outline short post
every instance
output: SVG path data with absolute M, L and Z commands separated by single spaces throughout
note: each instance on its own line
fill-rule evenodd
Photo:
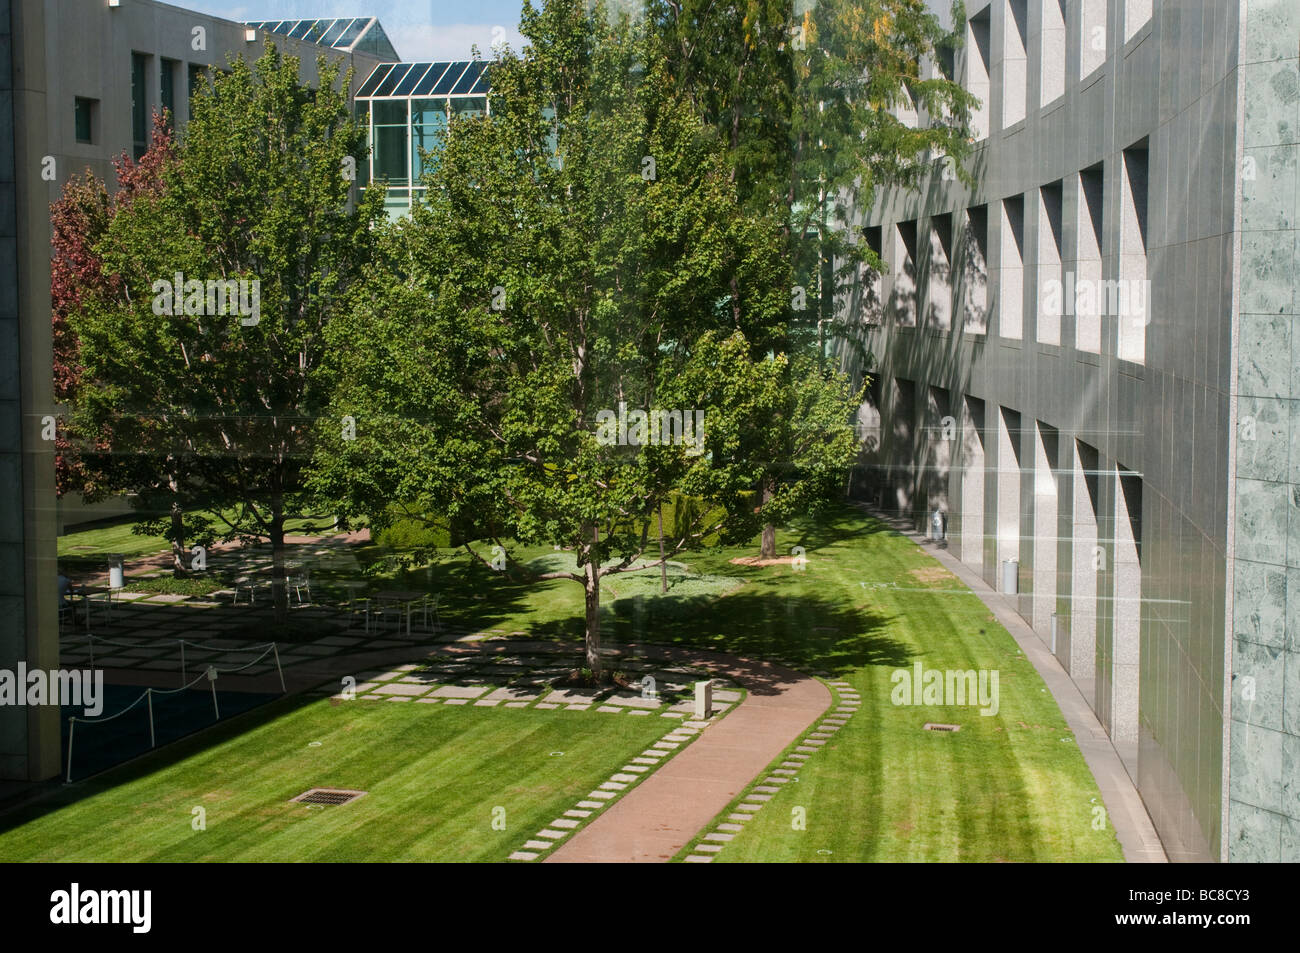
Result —
M 187 674 L 187 670 L 185 650 L 185 641 L 183 640 L 179 640 L 182 666 L 182 687 L 188 683 Z
M 712 709 L 712 679 L 695 682 L 694 714 L 695 718 L 701 720 L 710 717 Z
M 210 683 L 215 714 L 217 721 L 220 718 L 218 702 L 215 688 L 215 684 L 218 674 L 215 666 L 209 665 L 207 669 L 207 677 Z
M 148 709 L 151 741 L 151 748 L 156 747 L 156 741 L 152 703 L 152 688 L 146 688 L 146 697 Z
M 71 783 L 71 766 L 72 760 L 73 742 L 75 734 L 75 725 L 77 720 L 75 716 L 69 716 L 69 736 L 67 760 L 67 764 L 65 776 L 65 783 Z
M 279 656 L 278 655 L 278 648 L 276 643 L 271 643 L 282 688 L 282 692 L 288 693 Z

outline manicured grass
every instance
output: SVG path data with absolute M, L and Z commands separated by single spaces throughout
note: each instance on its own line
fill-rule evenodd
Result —
M 757 547 L 717 549 L 687 557 L 691 572 L 704 580 L 728 577 L 742 584 L 720 597 L 708 585 L 657 596 L 658 571 L 638 575 L 636 586 L 606 586 L 602 637 L 617 642 L 674 643 L 786 662 L 805 671 L 822 670 L 853 685 L 861 694 L 862 708 L 782 791 L 719 855 L 719 860 L 821 860 L 1070 861 L 1123 859 L 1112 830 L 1092 828 L 1100 794 L 1058 707 L 1028 660 L 979 599 L 918 546 L 856 510 L 845 509 L 819 524 L 778 533 L 780 555 L 799 544 L 807 550 L 807 567 L 735 565 L 732 558 L 757 555 Z M 576 655 L 581 629 L 581 586 L 561 580 L 529 586 L 459 558 L 442 559 L 425 573 L 454 596 L 456 623 L 574 641 Z M 976 707 L 894 706 L 890 674 L 920 661 L 925 669 L 998 670 L 1000 708 L 996 716 L 981 716 Z M 950 735 L 921 730 L 925 722 L 961 723 L 962 731 Z M 793 831 L 791 809 L 799 805 L 806 811 L 807 830 Z
M 501 861 L 664 732 L 664 720 L 573 711 L 536 712 L 357 700 L 333 705 L 324 699 L 307 704 L 281 703 L 61 793 L 68 804 L 42 814 L 34 809 L 0 819 L 0 861 Z M 322 807 L 288 803 L 290 799 L 314 786 L 366 790 L 367 796 L 343 806 Z M 191 829 L 196 806 L 206 810 L 206 831 Z M 492 829 L 493 810 L 505 809 L 505 831 Z
M 132 529 L 140 520 L 134 516 L 125 516 L 108 521 L 98 522 L 59 537 L 58 554 L 60 558 L 78 562 L 102 562 L 109 554 L 121 554 L 130 558 L 159 554 L 170 550 L 170 544 L 165 537 L 133 534 Z M 288 533 L 299 533 L 308 528 L 313 535 L 329 535 L 330 517 L 293 518 L 285 523 Z

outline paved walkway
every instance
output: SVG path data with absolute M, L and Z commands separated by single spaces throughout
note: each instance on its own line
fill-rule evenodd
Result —
M 1128 862 L 1165 863 L 1167 856 L 1134 782 L 1118 752 L 1085 698 L 1037 632 L 1021 617 L 1012 601 L 989 587 L 977 571 L 950 554 L 948 550 L 912 530 L 906 521 L 885 515 L 871 508 L 860 507 L 896 531 L 914 541 L 971 589 L 1010 633 L 1037 671 L 1056 700 L 1100 789 L 1107 814 Z
M 724 719 L 703 732 L 692 743 L 547 858 L 545 862 L 667 862 L 706 827 L 722 810 L 827 709 L 832 693 L 820 681 L 781 666 L 720 654 L 680 649 L 660 649 L 666 658 L 701 664 L 747 688 L 749 697 Z

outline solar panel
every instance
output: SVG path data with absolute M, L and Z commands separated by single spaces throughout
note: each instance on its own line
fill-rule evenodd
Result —
M 404 79 L 399 82 L 392 95 L 402 96 L 408 95 L 417 84 L 426 74 L 431 65 L 421 64 L 411 64 L 411 68 Z
M 481 62 L 471 62 L 461 78 L 450 92 L 454 95 L 466 94 L 470 92 L 478 78 L 482 74 L 485 64 Z
M 357 97 L 362 97 L 371 96 L 392 69 L 394 64 L 380 64 L 365 81 L 357 92 Z
M 489 76 L 491 67 L 488 63 L 482 71 L 471 92 L 475 94 L 485 94 L 489 92 L 490 88 Z
M 304 38 L 313 25 L 313 21 L 307 20 L 300 20 L 288 35 L 290 38 L 299 39 Z
M 416 96 L 427 96 L 452 64 L 445 62 L 432 63 L 427 73 L 423 76 L 418 85 L 411 93 Z
M 393 69 L 381 83 L 372 95 L 377 97 L 390 96 L 397 85 L 409 72 L 412 64 L 395 64 Z
M 439 81 L 436 86 L 431 92 L 435 95 L 443 95 L 448 94 L 470 64 L 464 61 L 451 63 L 447 71 Z

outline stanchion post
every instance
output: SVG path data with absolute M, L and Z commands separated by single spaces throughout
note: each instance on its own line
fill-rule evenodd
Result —
M 275 658 L 283 693 L 287 693 L 287 689 L 284 677 L 280 660 L 278 654 L 278 647 L 276 643 L 271 643 Z
M 207 674 L 211 688 L 216 720 L 220 719 L 218 702 L 215 687 L 215 683 L 217 676 L 217 672 L 214 666 L 208 666 Z
M 146 697 L 148 709 L 151 741 L 151 748 L 156 748 L 156 740 L 153 711 L 152 706 L 152 687 L 146 689 Z
M 72 758 L 73 744 L 76 720 L 75 716 L 69 716 L 69 736 L 68 747 L 67 764 L 65 776 L 65 783 L 71 783 L 70 779 Z

